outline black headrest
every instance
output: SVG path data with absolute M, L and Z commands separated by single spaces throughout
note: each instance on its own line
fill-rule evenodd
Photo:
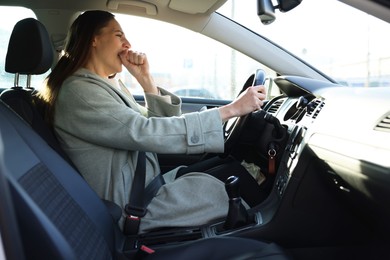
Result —
M 51 45 L 49 36 L 47 31 L 43 24 L 33 18 L 27 18 L 20 21 L 15 25 L 10 38 L 6 59 L 5 68 L 6 72 L 23 74 L 27 75 L 42 74 L 46 72 L 51 67 L 53 60 L 53 49 Z

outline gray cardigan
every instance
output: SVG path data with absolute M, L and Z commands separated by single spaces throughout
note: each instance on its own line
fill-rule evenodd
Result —
M 224 147 L 222 124 L 218 110 L 214 109 L 181 115 L 181 99 L 160 87 L 161 96 L 145 94 L 146 108 L 138 105 L 132 96 L 127 94 L 116 87 L 112 80 L 105 79 L 85 69 L 80 69 L 63 83 L 55 108 L 54 128 L 62 146 L 85 179 L 101 198 L 113 201 L 123 208 L 129 200 L 130 191 L 139 151 L 146 151 L 146 186 L 160 171 L 156 153 L 189 154 L 208 152 L 222 152 Z M 200 225 L 227 214 L 228 200 L 223 183 L 210 175 L 202 173 L 189 173 L 175 180 L 177 169 L 164 174 L 165 184 L 159 191 L 148 207 L 146 216 L 142 220 L 140 229 L 141 233 L 157 227 L 170 227 Z M 172 102 L 166 102 L 164 95 L 170 96 Z M 121 217 L 120 228 L 125 219 Z

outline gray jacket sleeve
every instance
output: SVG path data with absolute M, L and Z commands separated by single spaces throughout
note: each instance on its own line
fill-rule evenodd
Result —
M 158 117 L 181 116 L 181 99 L 166 90 L 160 87 L 159 89 L 161 96 L 150 94 L 145 93 L 146 106 L 147 112 L 147 117 Z
M 64 82 L 57 101 L 56 108 L 55 124 L 56 130 L 84 140 L 86 142 L 78 142 L 72 145 L 91 143 L 96 145 L 128 150 L 148 151 L 158 153 L 185 153 L 222 152 L 224 145 L 221 119 L 217 108 L 204 111 L 185 114 L 180 116 L 156 117 L 152 115 L 163 115 L 174 114 L 179 104 L 175 99 L 171 105 L 162 100 L 158 101 L 158 96 L 147 96 L 149 119 L 128 106 L 108 87 L 109 83 L 102 80 L 92 79 L 87 77 L 73 76 Z

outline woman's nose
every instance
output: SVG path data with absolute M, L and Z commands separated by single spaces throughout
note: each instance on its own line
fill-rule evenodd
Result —
M 125 38 L 124 37 L 123 43 L 123 47 L 130 49 L 131 47 L 131 45 L 129 41 Z

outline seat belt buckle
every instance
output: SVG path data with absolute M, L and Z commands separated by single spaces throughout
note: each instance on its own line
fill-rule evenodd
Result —
M 125 220 L 124 225 L 123 231 L 125 235 L 134 235 L 138 234 L 141 218 L 137 216 L 129 215 L 127 215 Z
M 123 231 L 125 235 L 134 235 L 138 234 L 140 224 L 141 220 L 142 217 L 145 216 L 147 211 L 146 208 L 134 206 L 127 204 L 125 207 L 125 211 L 127 215 L 124 224 Z

